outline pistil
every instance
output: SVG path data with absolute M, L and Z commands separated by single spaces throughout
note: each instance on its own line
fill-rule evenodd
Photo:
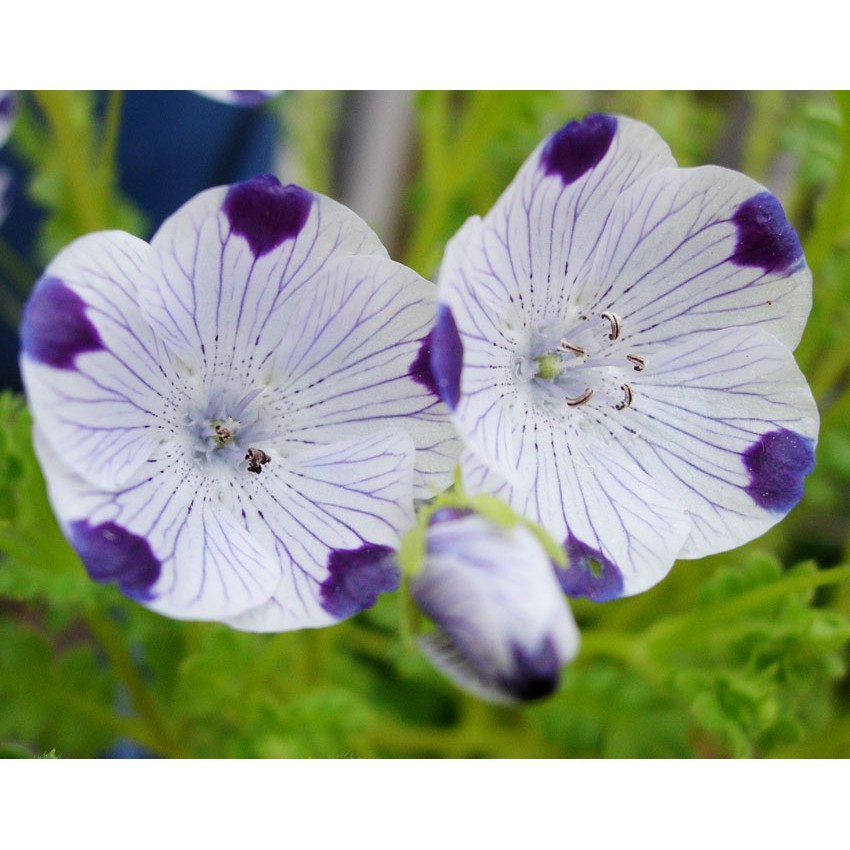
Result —
M 616 410 L 621 411 L 630 407 L 634 399 L 634 390 L 629 383 L 618 384 L 622 395 L 620 400 L 616 400 L 616 378 L 612 381 L 611 369 L 624 369 L 629 363 L 634 371 L 641 372 L 646 368 L 647 360 L 643 355 L 629 353 L 624 355 L 625 363 L 617 367 L 611 352 L 606 352 L 603 339 L 613 342 L 621 338 L 622 321 L 619 315 L 605 310 L 590 322 L 585 314 L 578 317 L 581 322 L 564 335 L 553 349 L 546 350 L 557 338 L 552 327 L 542 329 L 536 333 L 537 351 L 543 348 L 544 352 L 532 358 L 536 367 L 534 379 L 548 382 L 556 386 L 546 390 L 546 397 L 551 399 L 554 392 L 570 407 L 579 407 L 585 404 L 601 389 L 603 395 Z M 597 375 L 600 380 L 579 383 L 579 376 Z

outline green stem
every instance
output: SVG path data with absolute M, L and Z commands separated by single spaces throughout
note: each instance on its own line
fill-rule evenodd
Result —
M 796 572 L 787 574 L 780 580 L 767 585 L 757 587 L 732 599 L 681 614 L 668 617 L 647 629 L 638 639 L 642 641 L 648 652 L 658 653 L 679 646 L 683 637 L 689 634 L 710 635 L 719 622 L 737 617 L 791 595 L 829 585 L 850 581 L 850 565 L 814 572 Z
M 124 95 L 122 91 L 111 91 L 108 95 L 103 135 L 99 160 L 99 189 L 103 198 L 107 198 L 115 181 L 117 153 L 123 107 Z
M 428 192 L 426 205 L 419 216 L 403 263 L 423 274 L 429 274 L 436 263 L 452 201 L 464 190 L 475 173 L 474 163 L 483 139 L 491 136 L 491 125 L 499 120 L 499 111 L 492 92 L 477 92 L 469 95 L 469 104 L 455 139 L 450 143 L 446 138 L 448 107 L 447 97 L 443 92 L 431 95 L 434 99 L 420 123 L 424 135 L 423 154 L 425 158 L 423 169 Z
M 151 692 L 141 676 L 135 663 L 125 646 L 122 634 L 111 621 L 94 610 L 90 610 L 85 615 L 85 619 L 91 630 L 103 648 L 117 673 L 128 689 L 133 707 L 144 721 L 152 740 L 156 741 L 158 750 L 173 753 L 179 750 L 172 731 L 162 716 Z
M 92 178 L 93 166 L 86 161 L 85 153 L 87 146 L 81 143 L 71 115 L 69 91 L 37 91 L 35 97 L 47 120 L 60 152 L 62 161 L 65 165 L 65 174 L 77 219 L 77 229 L 82 234 L 104 229 L 107 223 L 101 193 L 93 189 L 98 183 Z

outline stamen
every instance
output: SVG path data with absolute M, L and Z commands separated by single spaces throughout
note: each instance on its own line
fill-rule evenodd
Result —
M 230 439 L 233 433 L 229 429 L 219 423 L 214 429 L 217 437 L 222 444 Z
M 638 371 L 643 371 L 646 366 L 646 358 L 639 355 L 630 354 L 626 356 L 627 360 L 634 364 L 634 370 L 640 372 Z
M 625 394 L 624 400 L 616 405 L 616 410 L 622 410 L 629 407 L 631 405 L 633 398 L 633 392 L 631 388 L 628 384 L 622 384 L 621 389 Z
M 586 352 L 584 348 L 569 342 L 565 339 L 562 339 L 557 348 L 558 351 L 565 353 L 572 353 L 578 356 L 585 356 Z
M 580 406 L 587 402 L 593 394 L 593 389 L 589 387 L 579 396 L 574 398 L 566 397 L 566 405 L 575 407 Z
M 609 321 L 611 325 L 611 332 L 608 337 L 609 340 L 615 340 L 619 337 L 621 326 L 620 317 L 615 313 L 606 311 L 601 314 L 601 317 Z
M 258 474 L 262 472 L 262 466 L 269 463 L 271 459 L 267 453 L 260 449 L 249 447 L 244 459 L 248 461 L 248 471 L 253 472 Z

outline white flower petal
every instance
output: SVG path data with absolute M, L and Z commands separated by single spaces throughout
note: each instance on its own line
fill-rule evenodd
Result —
M 267 365 L 289 328 L 279 314 L 285 300 L 310 284 L 332 259 L 357 254 L 387 255 L 385 250 L 369 227 L 351 211 L 329 199 L 293 185 L 282 187 L 276 179 L 266 174 L 237 185 L 207 190 L 187 203 L 163 224 L 151 241 L 151 259 L 140 284 L 142 308 L 155 329 L 192 369 L 202 369 L 207 376 L 260 374 Z
M 111 492 L 85 482 L 65 464 L 36 427 L 36 448 L 47 478 L 52 505 L 71 543 L 78 551 L 93 579 L 117 582 L 122 592 L 156 611 L 183 620 L 222 620 L 266 601 L 280 581 L 281 565 L 275 553 L 255 538 L 246 518 L 251 499 L 230 481 L 209 481 L 177 456 L 149 462 L 121 488 Z
M 819 418 L 812 395 L 790 352 L 771 335 L 758 329 L 733 329 L 693 335 L 655 354 L 633 381 L 634 399 L 630 408 L 609 418 L 612 428 L 619 424 L 616 434 L 639 465 L 661 484 L 675 501 L 685 507 L 694 526 L 681 557 L 698 557 L 735 547 L 763 533 L 785 515 L 802 495 L 802 481 L 813 465 Z
M 401 431 L 382 431 L 367 437 L 314 449 L 291 458 L 274 459 L 259 476 L 267 485 L 252 495 L 250 527 L 253 537 L 264 542 L 285 565 L 280 583 L 268 603 L 228 622 L 236 628 L 252 631 L 279 631 L 331 624 L 371 605 L 379 592 L 396 588 L 399 574 L 393 556 L 403 532 L 413 524 L 413 448 L 409 435 Z
M 49 265 L 26 304 L 21 330 L 22 349 L 21 366 L 29 403 L 36 412 L 39 425 L 56 452 L 78 473 L 99 487 L 110 488 L 128 480 L 164 436 L 156 418 L 167 407 L 176 371 L 165 351 L 140 314 L 135 281 L 147 257 L 149 245 L 120 231 L 88 235 L 71 244 Z
M 557 310 L 565 308 L 573 282 L 590 261 L 609 214 L 621 192 L 650 173 L 676 164 L 665 142 L 647 125 L 626 118 L 596 115 L 567 125 L 538 146 L 483 221 L 471 218 L 448 244 L 439 275 L 440 300 L 450 311 L 464 351 L 456 423 L 467 442 L 504 477 L 513 478 L 516 462 L 516 418 L 511 412 L 515 403 L 515 356 L 518 344 L 531 323 L 548 320 Z M 437 381 L 445 380 L 438 368 Z
M 326 444 L 368 434 L 385 427 L 402 427 L 412 435 L 416 449 L 416 495 L 424 498 L 448 486 L 461 449 L 446 407 L 439 399 L 428 362 L 431 329 L 436 307 L 436 287 L 408 269 L 383 257 L 361 256 L 334 261 L 310 284 L 287 303 L 287 323 L 290 330 L 278 347 L 272 381 L 294 409 L 287 425 L 287 441 L 301 445 Z
M 456 234 L 454 253 L 448 252 L 439 277 L 447 293 L 440 298 L 455 307 L 452 289 L 460 284 L 454 280 L 461 267 L 474 274 L 476 291 L 504 306 L 520 304 L 532 314 L 563 298 L 592 255 L 609 214 L 620 193 L 646 175 L 676 164 L 666 144 L 649 126 L 624 117 L 595 115 L 570 123 L 546 139 L 529 157 L 515 178 L 484 219 L 482 228 Z
M 639 468 L 619 442 L 596 439 L 592 428 L 569 432 L 559 423 L 540 418 L 525 427 L 518 475 L 511 486 L 467 452 L 463 456 L 464 483 L 470 492 L 490 492 L 506 500 L 518 512 L 541 525 L 566 548 L 568 566 L 559 572 L 562 587 L 570 595 L 602 601 L 640 593 L 657 583 L 670 571 L 691 529 L 685 510 L 670 499 L 662 486 Z
M 652 175 L 623 194 L 614 207 L 588 274 L 578 281 L 574 304 L 590 314 L 614 309 L 622 319 L 622 345 L 635 349 L 677 340 L 690 333 L 732 327 L 762 327 L 793 349 L 798 343 L 811 306 L 811 277 L 797 235 L 786 219 L 779 202 L 758 183 L 734 171 L 708 166 L 694 169 L 669 169 Z

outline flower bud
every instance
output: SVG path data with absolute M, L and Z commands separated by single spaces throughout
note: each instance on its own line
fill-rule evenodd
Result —
M 575 656 L 579 643 L 578 631 L 569 608 L 556 579 L 552 563 L 533 534 L 521 523 L 509 528 L 499 526 L 472 511 L 446 508 L 434 512 L 427 531 L 425 566 L 411 581 L 412 596 L 422 611 L 434 622 L 436 628 L 420 638 L 420 647 L 432 663 L 459 686 L 480 698 L 495 702 L 513 702 L 537 699 L 551 694 L 558 686 L 561 668 Z

